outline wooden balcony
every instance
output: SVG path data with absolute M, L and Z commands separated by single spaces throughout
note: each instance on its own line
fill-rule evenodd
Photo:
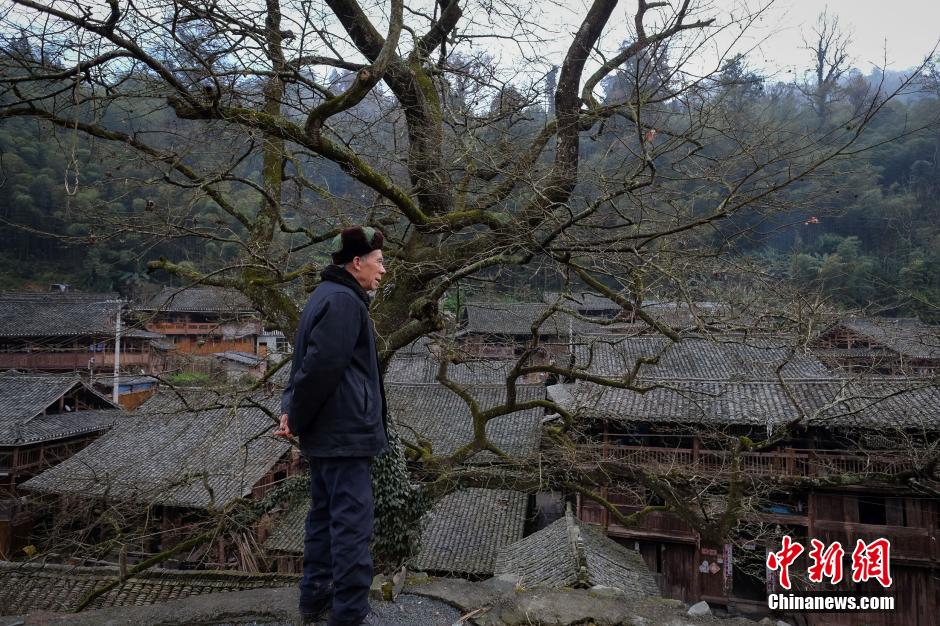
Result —
M 751 475 L 774 476 L 835 476 L 847 474 L 883 473 L 892 474 L 910 469 L 915 465 L 911 453 L 882 453 L 864 456 L 848 454 L 844 452 L 788 449 L 783 451 L 748 453 L 741 453 L 741 469 Z M 580 449 L 584 455 L 666 471 L 677 468 L 711 474 L 719 474 L 731 472 L 731 453 L 727 451 L 601 444 L 581 445 Z
M 61 352 L 0 352 L 0 370 L 12 369 L 54 371 L 74 371 L 79 370 L 86 371 L 89 367 L 89 361 L 94 357 L 94 370 L 113 368 L 114 362 L 114 352 L 66 351 Z M 145 352 L 121 352 L 121 367 L 139 366 L 149 371 L 150 363 L 150 354 Z
M 227 340 L 219 336 L 212 336 L 206 339 L 189 336 L 185 337 L 177 336 L 174 343 L 177 354 L 208 355 L 219 352 L 232 351 L 255 353 L 256 345 L 253 338 Z
M 247 322 L 243 323 L 221 322 L 153 322 L 146 325 L 147 331 L 169 335 L 231 336 L 236 337 L 260 334 L 262 330 L 260 322 Z

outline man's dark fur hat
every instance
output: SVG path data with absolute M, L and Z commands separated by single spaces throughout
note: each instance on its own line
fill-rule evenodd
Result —
M 331 249 L 333 264 L 343 265 L 352 261 L 354 257 L 365 255 L 375 250 L 381 250 L 384 245 L 384 236 L 382 232 L 369 226 L 354 226 L 345 229 L 333 239 Z

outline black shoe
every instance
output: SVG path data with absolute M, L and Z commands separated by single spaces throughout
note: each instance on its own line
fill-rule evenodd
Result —
M 332 605 L 333 595 L 331 588 L 326 594 L 309 599 L 304 597 L 302 592 L 299 607 L 301 617 L 304 622 L 314 622 L 322 620 L 325 618 Z

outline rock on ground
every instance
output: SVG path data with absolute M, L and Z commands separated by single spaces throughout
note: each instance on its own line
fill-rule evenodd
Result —
M 711 609 L 707 602 L 701 601 L 691 606 L 686 613 L 691 616 L 700 616 L 711 615 L 712 613 Z
M 754 621 L 742 617 L 723 619 L 710 615 L 694 617 L 687 615 L 686 605 L 680 601 L 655 597 L 632 598 L 617 590 L 521 589 L 508 580 L 492 579 L 478 583 L 455 579 L 440 578 L 407 585 L 406 592 L 431 597 L 456 607 L 474 620 L 466 623 L 481 626 L 575 626 L 695 626 L 701 624 L 720 624 L 724 626 L 756 626 Z

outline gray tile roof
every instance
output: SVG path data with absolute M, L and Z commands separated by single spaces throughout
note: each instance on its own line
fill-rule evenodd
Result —
M 82 383 L 78 376 L 73 374 L 28 374 L 11 370 L 0 373 L 0 414 L 6 418 L 29 419 L 40 413 L 61 397 Z
M 286 362 L 278 369 L 272 373 L 273 368 L 281 362 L 283 355 L 279 355 L 276 357 L 268 356 L 268 368 L 266 373 L 269 383 L 280 391 L 286 387 L 290 380 L 291 368 L 291 362 Z
M 87 593 L 121 575 L 117 567 L 79 567 L 67 565 L 10 562 L 0 561 L 0 615 L 15 615 L 41 611 L 68 612 L 74 609 Z M 129 578 L 92 602 L 88 609 L 149 605 L 200 594 L 226 592 L 268 587 L 283 587 L 297 585 L 298 576 L 271 574 L 248 574 L 239 572 L 152 569 Z
M 254 312 L 254 307 L 246 296 L 237 290 L 218 287 L 194 286 L 175 288 L 166 287 L 147 302 L 137 308 L 141 311 L 180 312 L 197 313 L 217 313 L 230 314 L 250 312 Z
M 175 415 L 186 412 L 210 411 L 233 406 L 251 406 L 255 401 L 272 410 L 279 409 L 278 398 L 271 394 L 255 392 L 251 393 L 242 388 L 231 386 L 214 386 L 212 387 L 166 388 L 152 396 L 139 406 L 136 412 L 141 414 L 160 415 Z
M 297 555 L 302 555 L 303 551 L 304 527 L 310 504 L 310 499 L 308 497 L 291 501 L 281 513 L 263 547 L 270 552 Z
M 589 574 L 589 582 L 593 585 L 618 588 L 631 595 L 640 596 L 660 596 L 659 589 L 642 556 L 637 552 L 615 542 L 599 529 L 586 524 L 579 525 L 584 544 L 587 570 Z
M 656 364 L 643 364 L 639 371 L 639 376 L 649 378 L 735 380 L 776 380 L 776 368 L 783 363 L 781 375 L 787 378 L 821 378 L 830 376 L 829 370 L 815 356 L 791 352 L 787 339 L 751 338 L 729 334 L 705 338 L 685 337 L 679 343 L 662 336 L 619 337 L 615 336 L 584 336 L 575 339 L 575 367 L 582 368 L 593 374 L 605 376 L 617 376 L 630 371 L 641 358 L 660 357 Z
M 123 304 L 118 295 L 113 293 L 48 292 L 42 293 L 8 293 L 0 293 L 0 336 L 13 337 L 48 337 L 112 335 L 115 331 L 114 321 Z
M 586 305 L 564 298 L 559 309 L 540 326 L 540 334 L 547 338 L 567 338 L 569 334 L 637 334 L 653 331 L 642 319 L 623 312 L 613 319 L 608 309 L 598 315 L 585 315 L 591 310 Z M 530 336 L 532 323 L 550 307 L 547 303 L 471 303 L 466 305 L 464 313 L 466 322 L 462 332 L 468 334 Z M 642 310 L 654 318 L 675 328 L 684 329 L 694 329 L 700 326 L 712 328 L 728 324 L 730 315 L 720 304 L 712 302 L 694 302 L 691 307 L 683 302 L 643 303 Z M 583 317 L 576 317 L 570 313 L 575 312 Z M 745 323 L 743 317 L 738 323 Z
M 384 375 L 385 384 L 398 383 L 408 384 L 417 383 L 430 383 L 435 381 L 436 371 L 437 366 L 434 360 L 421 356 L 400 356 L 396 354 L 391 360 Z
M 561 298 L 562 306 L 582 313 L 586 312 L 602 312 L 607 315 L 612 316 L 616 315 L 622 312 L 623 308 L 618 304 L 609 298 L 593 293 L 587 292 L 573 293 L 545 292 L 543 295 L 543 301 L 548 304 L 553 304 Z
M 438 501 L 422 519 L 421 549 L 410 565 L 412 568 L 441 574 L 485 577 L 492 575 L 496 557 L 501 549 L 522 538 L 527 506 L 526 494 L 513 491 L 471 488 L 449 494 Z M 278 520 L 264 547 L 269 552 L 296 555 L 303 554 L 304 524 L 309 505 L 308 498 L 292 502 Z
M 435 343 L 435 338 L 431 336 L 422 336 L 398 350 L 395 355 L 402 356 L 430 356 Z
M 549 386 L 548 393 L 560 403 L 588 418 L 624 422 L 658 422 L 757 425 L 779 425 L 794 419 L 802 413 L 808 416 L 810 425 L 825 428 L 921 428 L 931 431 L 940 431 L 940 386 L 901 381 L 829 380 L 790 380 L 785 388 L 776 382 L 696 381 L 655 381 L 664 386 L 643 393 L 585 383 Z M 795 400 L 799 408 L 794 407 L 791 397 Z
M 386 389 L 389 411 L 395 416 L 404 438 L 415 441 L 413 431 L 431 442 L 434 454 L 449 454 L 472 439 L 472 420 L 470 410 L 462 399 L 450 390 L 438 384 L 413 385 L 387 384 Z M 540 440 L 542 409 L 536 408 L 507 414 L 490 420 L 486 428 L 488 437 L 498 447 L 511 456 L 521 458 L 530 456 L 537 452 Z M 503 404 L 506 398 L 506 386 L 476 386 L 468 388 L 483 410 Z M 540 385 L 518 385 L 517 390 L 517 402 L 545 398 L 545 387 Z M 476 462 L 488 462 L 496 459 L 493 454 L 485 450 L 471 459 Z
M 490 359 L 449 364 L 447 375 L 449 379 L 461 385 L 483 385 L 504 384 L 508 373 L 516 361 Z M 401 356 L 396 355 L 389 364 L 384 378 L 387 383 L 435 383 L 440 364 L 438 360 L 420 356 Z
M 487 577 L 493 574 L 497 556 L 500 550 L 522 538 L 527 505 L 527 495 L 514 491 L 471 488 L 452 493 L 444 497 L 424 516 L 420 553 L 413 559 L 411 565 L 413 569 L 444 575 Z
M 214 353 L 212 355 L 221 360 L 230 361 L 251 367 L 255 367 L 263 363 L 265 359 L 254 354 L 240 351 L 224 351 L 226 352 Z
M 473 334 L 530 336 L 532 324 L 551 307 L 544 303 L 472 303 L 465 306 L 466 323 L 463 332 Z M 567 307 L 563 305 L 561 310 L 557 311 L 540 326 L 540 336 L 549 337 L 567 337 L 570 333 L 597 333 L 610 332 L 616 325 L 609 325 L 599 318 L 596 323 L 575 317 L 564 311 Z
M 154 410 L 160 406 L 159 402 L 148 403 L 150 408 L 125 420 L 110 432 L 69 459 L 24 483 L 23 488 L 40 492 L 94 496 L 110 499 L 196 508 L 222 507 L 236 499 L 248 495 L 252 488 L 289 449 L 289 443 L 267 434 L 275 424 L 261 409 L 245 405 L 161 415 Z M 269 397 L 264 403 L 274 406 L 277 399 Z
M 642 304 L 642 310 L 654 318 L 674 328 L 683 329 L 696 329 L 702 326 L 709 328 L 721 328 L 733 325 L 739 327 L 752 327 L 755 323 L 750 314 L 733 310 L 730 306 L 715 302 L 705 301 L 695 301 L 690 304 L 686 302 L 646 302 Z M 641 331 L 649 328 L 645 322 L 629 312 L 624 312 L 624 318 L 631 321 L 629 327 Z
M 510 574 L 516 576 L 525 587 L 561 587 L 586 588 L 597 585 L 621 589 L 630 597 L 660 596 L 655 580 L 639 553 L 619 544 L 597 529 L 581 523 L 569 510 L 564 516 L 543 529 L 502 549 L 497 557 L 494 575 Z
M 122 423 L 127 416 L 122 410 L 86 410 L 48 415 L 37 416 L 18 429 L 9 430 L 0 435 L 0 445 L 19 445 L 51 441 L 106 431 L 117 424 Z
M 27 374 L 9 371 L 0 373 L 0 445 L 13 445 L 52 440 L 106 430 L 123 417 L 124 413 L 108 399 L 83 382 L 75 375 Z M 80 390 L 85 399 L 97 405 L 95 410 L 82 410 L 41 415 L 46 409 L 55 405 L 59 399 L 74 390 Z
M 940 326 L 932 326 L 911 318 L 894 319 L 873 317 L 861 318 L 850 317 L 837 322 L 821 333 L 817 338 L 824 336 L 841 326 L 859 335 L 866 337 L 907 358 L 940 359 Z M 871 354 L 871 350 L 864 353 Z

